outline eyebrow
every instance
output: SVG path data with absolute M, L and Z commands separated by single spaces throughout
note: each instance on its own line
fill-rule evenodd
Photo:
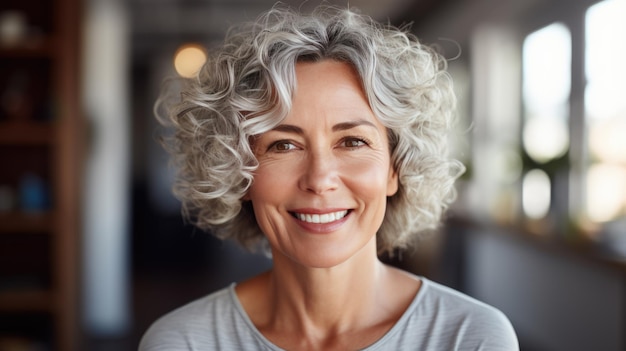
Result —
M 351 129 L 363 125 L 372 127 L 376 129 L 376 126 L 372 122 L 365 120 L 354 120 L 356 121 L 351 121 L 347 122 L 339 123 L 333 126 L 332 129 L 334 131 L 341 131 Z
M 281 124 L 271 129 L 274 131 L 285 132 L 290 133 L 301 134 L 299 135 L 304 134 L 304 132 L 301 128 L 294 125 L 285 124 Z
M 347 130 L 361 126 L 368 126 L 376 128 L 375 124 L 369 121 L 365 120 L 354 120 L 356 121 L 351 121 L 339 123 L 332 127 L 332 131 L 334 132 Z M 304 131 L 299 127 L 294 125 L 286 124 L 282 124 L 273 128 L 272 130 L 281 132 L 285 132 L 299 134 L 304 134 Z

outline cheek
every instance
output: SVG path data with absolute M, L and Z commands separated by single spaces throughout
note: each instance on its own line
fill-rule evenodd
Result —
M 382 200 L 386 201 L 388 193 L 389 167 L 389 163 L 382 158 L 366 158 L 351 161 L 343 163 L 343 178 L 345 183 L 350 185 L 351 190 L 359 193 L 359 197 L 366 201 Z
M 343 173 L 349 176 L 349 179 L 357 179 L 362 182 L 369 184 L 373 187 L 376 187 L 380 185 L 386 185 L 389 173 L 389 161 L 383 157 L 369 156 L 364 156 L 359 158 L 353 158 L 349 160 L 345 160 L 342 162 Z
M 275 207 L 284 203 L 294 185 L 294 172 L 293 167 L 289 167 L 289 164 L 284 162 L 262 162 L 255 173 L 253 182 L 248 192 L 248 198 L 252 203 L 256 213 L 266 212 L 269 207 Z
M 257 173 L 255 174 L 253 183 L 248 193 L 248 197 L 252 204 L 252 208 L 258 225 L 263 233 L 272 232 L 272 218 L 276 204 L 280 202 L 281 198 L 281 187 L 277 186 L 276 178 L 272 172 L 267 172 L 268 169 L 264 169 L 260 166 Z

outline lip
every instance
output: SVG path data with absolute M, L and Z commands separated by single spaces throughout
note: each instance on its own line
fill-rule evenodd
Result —
M 341 208 L 333 209 L 315 209 L 307 208 L 305 209 L 298 209 L 290 210 L 289 212 L 294 222 L 299 226 L 309 232 L 317 234 L 327 234 L 337 230 L 346 222 L 351 215 L 353 211 L 350 209 Z M 294 213 L 307 214 L 325 214 L 337 212 L 347 210 L 348 212 L 344 217 L 338 220 L 332 222 L 326 223 L 312 223 L 303 221 L 297 218 L 293 215 Z

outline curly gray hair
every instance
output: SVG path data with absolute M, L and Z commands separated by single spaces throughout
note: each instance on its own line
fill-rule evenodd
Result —
M 165 116 L 157 116 L 163 124 L 174 129 L 173 136 L 164 140 L 179 173 L 173 192 L 182 202 L 183 214 L 199 228 L 210 231 L 221 238 L 234 238 L 246 247 L 253 247 L 264 236 L 256 222 L 251 204 L 244 197 L 253 181 L 257 162 L 250 145 L 253 138 L 277 126 L 289 112 L 295 87 L 295 66 L 297 62 L 329 59 L 350 63 L 358 74 L 372 110 L 388 130 L 392 164 L 399 177 L 399 190 L 389 198 L 384 220 L 377 234 L 379 253 L 407 246 L 414 234 L 437 227 L 446 208 L 455 196 L 454 181 L 463 171 L 463 165 L 447 156 L 447 135 L 450 130 L 456 101 L 444 59 L 432 49 L 422 44 L 406 30 L 380 24 L 368 17 L 351 10 L 322 6 L 307 16 L 288 9 L 275 7 L 256 20 L 230 29 L 221 48 L 211 51 L 207 61 L 196 78 L 187 81 L 178 101 L 169 105 Z M 156 106 L 167 100 L 163 94 Z

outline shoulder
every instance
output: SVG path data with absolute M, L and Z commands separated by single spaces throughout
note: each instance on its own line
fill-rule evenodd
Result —
M 476 299 L 450 288 L 429 280 L 424 279 L 424 294 L 418 308 L 424 313 L 432 316 L 433 320 L 438 322 L 442 333 L 453 336 L 456 341 L 468 346 L 473 350 L 518 350 L 518 341 L 513 328 L 508 318 L 499 310 Z M 458 349 L 466 349 L 464 346 Z
M 194 345 L 202 345 L 216 349 L 214 335 L 229 332 L 221 329 L 227 329 L 236 325 L 237 315 L 237 308 L 231 296 L 232 286 L 218 291 L 187 304 L 165 315 L 154 322 L 142 337 L 139 347 L 139 351 L 176 350 L 196 349 Z M 222 323 L 229 318 L 234 323 Z
M 480 316 L 483 317 L 497 317 L 504 316 L 499 310 L 476 299 L 458 291 L 427 279 L 423 279 L 423 288 L 420 306 L 423 309 L 433 309 L 440 313 L 457 317 L 465 316 L 470 317 Z
M 517 338 L 513 328 L 507 317 L 499 310 L 462 293 L 429 280 L 422 278 L 422 286 L 405 315 L 398 323 L 398 329 L 388 341 L 400 348 L 410 345 L 418 345 L 420 350 L 455 350 L 512 351 L 519 350 Z

